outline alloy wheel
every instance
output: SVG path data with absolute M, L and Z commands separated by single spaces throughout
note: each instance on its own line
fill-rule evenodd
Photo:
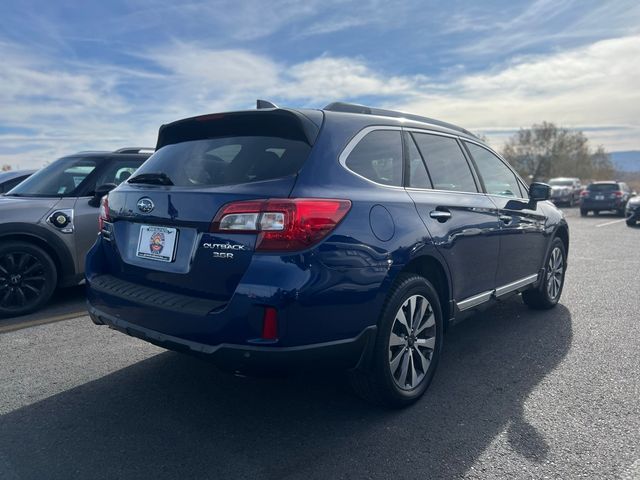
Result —
M 547 293 L 551 300 L 555 300 L 559 294 L 562 285 L 564 272 L 564 261 L 562 252 L 559 247 L 555 247 L 552 251 L 548 262 L 546 278 Z
M 4 308 L 9 310 L 26 308 L 37 302 L 45 287 L 46 278 L 42 262 L 35 256 L 25 252 L 15 252 L 3 254 L 0 258 L 0 308 Z
M 391 329 L 389 343 L 389 363 L 391 374 L 396 385 L 403 390 L 411 390 L 420 385 L 428 370 L 432 359 L 436 343 L 436 325 L 434 311 L 427 299 L 421 295 L 413 295 L 404 302 L 397 312 Z

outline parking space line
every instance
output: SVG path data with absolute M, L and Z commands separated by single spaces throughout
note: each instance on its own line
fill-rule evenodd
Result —
M 76 318 L 87 315 L 87 311 L 82 311 L 78 312 L 74 312 L 46 318 L 40 319 L 19 323 L 15 323 L 8 325 L 4 326 L 0 326 L 0 334 L 7 333 L 19 330 L 26 328 L 48 324 L 71 319 Z
M 623 222 L 627 219 L 617 219 L 619 220 L 615 220 L 611 221 L 601 224 L 596 225 L 596 227 L 601 227 L 618 223 Z

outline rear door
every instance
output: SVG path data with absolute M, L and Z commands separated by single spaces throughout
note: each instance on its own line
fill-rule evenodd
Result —
M 297 173 L 309 155 L 312 141 L 301 119 L 291 112 L 277 110 L 214 115 L 178 122 L 162 128 L 157 151 L 126 183 L 109 194 L 110 230 L 109 248 L 111 275 L 139 284 L 186 295 L 224 301 L 231 297 L 247 268 L 254 252 L 257 235 L 238 227 L 237 233 L 211 233 L 212 221 L 222 206 L 237 201 L 288 197 L 295 183 Z
M 500 224 L 500 251 L 496 281 L 497 288 L 506 291 L 513 282 L 531 283 L 536 280 L 538 272 L 542 265 L 547 241 L 545 234 L 546 217 L 540 205 L 529 202 L 528 196 L 516 175 L 501 159 L 487 149 L 477 144 L 465 141 L 464 143 L 476 166 L 486 193 L 497 207 Z
M 439 251 L 447 261 L 452 279 L 453 295 L 460 309 L 466 309 L 488 300 L 495 285 L 495 277 L 499 246 L 499 227 L 496 207 L 487 196 L 481 193 L 477 181 L 457 139 L 453 137 L 416 131 L 405 131 L 405 150 L 408 155 L 406 188 Z

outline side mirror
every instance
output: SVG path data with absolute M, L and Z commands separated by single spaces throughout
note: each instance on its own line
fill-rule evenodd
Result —
M 88 202 L 89 205 L 96 208 L 100 206 L 100 200 L 118 185 L 112 183 L 108 183 L 98 186 L 95 191 L 93 196 Z
M 533 182 L 529 188 L 529 199 L 535 202 L 540 201 L 544 201 L 549 199 L 551 195 L 551 188 L 548 184 L 537 182 Z

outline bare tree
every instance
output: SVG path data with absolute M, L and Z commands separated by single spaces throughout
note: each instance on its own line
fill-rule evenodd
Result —
M 4 164 L 0 169 L 0 171 L 7 171 L 11 170 L 12 167 L 10 165 L 6 164 Z
M 534 125 L 528 129 L 522 129 L 509 139 L 503 150 L 503 155 L 520 174 L 526 177 L 531 176 L 534 180 L 538 180 L 561 176 L 578 177 L 584 179 L 598 179 L 611 178 L 614 172 L 613 165 L 608 155 L 602 146 L 592 150 L 586 137 L 583 132 L 569 130 L 565 128 L 558 127 L 552 123 L 544 122 Z

